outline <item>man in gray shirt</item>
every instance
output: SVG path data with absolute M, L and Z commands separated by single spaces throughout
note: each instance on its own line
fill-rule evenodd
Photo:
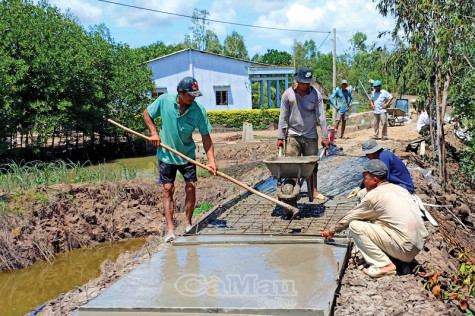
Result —
M 327 126 L 322 95 L 310 83 L 315 82 L 311 69 L 307 68 L 300 68 L 294 78 L 297 82 L 296 86 L 288 88 L 282 95 L 280 116 L 278 128 L 278 136 L 277 147 L 283 147 L 285 138 L 287 142 L 286 147 L 286 154 L 290 156 L 304 156 L 317 155 L 318 151 L 318 144 L 317 123 L 319 123 L 322 133 L 322 139 L 321 144 L 328 149 L 330 143 L 327 130 Z M 322 200 L 328 199 L 317 191 L 317 166 L 313 175 L 314 190 L 313 194 L 314 198 Z

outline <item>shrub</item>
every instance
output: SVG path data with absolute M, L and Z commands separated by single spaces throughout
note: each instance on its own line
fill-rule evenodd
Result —
M 278 123 L 280 113 L 280 109 L 263 109 L 261 110 L 238 110 L 216 111 L 209 111 L 207 112 L 209 120 L 211 124 L 220 124 L 232 128 L 241 128 L 244 122 L 248 122 L 253 124 L 253 126 L 267 125 L 271 123 Z

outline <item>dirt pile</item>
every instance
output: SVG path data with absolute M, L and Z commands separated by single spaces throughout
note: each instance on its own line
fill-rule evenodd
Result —
M 418 254 L 415 269 L 412 274 L 378 279 L 372 279 L 357 269 L 355 264 L 350 264 L 345 273 L 336 306 L 335 315 L 464 315 L 464 308 L 475 309 L 475 299 L 470 295 L 468 283 L 464 286 L 464 279 L 460 271 L 462 262 L 472 263 L 475 252 L 475 232 L 474 228 L 475 202 L 473 190 L 461 181 L 457 160 L 449 159 L 447 166 L 451 178 L 445 190 L 435 181 L 437 173 L 430 158 L 423 158 L 414 153 L 404 151 L 408 142 L 401 142 L 394 139 L 388 142 L 382 142 L 385 146 L 393 149 L 398 156 L 407 161 L 418 194 L 425 204 L 448 205 L 444 207 L 426 207 L 438 222 L 439 226 L 434 227 L 426 221 L 426 226 L 430 233 L 423 250 Z M 449 145 L 459 150 L 465 147 L 454 135 L 449 127 L 445 136 Z M 425 170 L 432 170 L 432 175 L 424 178 Z M 427 146 L 426 153 L 431 153 L 431 147 Z M 354 152 L 359 149 L 353 147 Z M 464 259 L 468 255 L 470 259 Z

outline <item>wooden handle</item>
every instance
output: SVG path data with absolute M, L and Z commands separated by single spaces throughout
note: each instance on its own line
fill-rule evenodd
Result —
M 232 182 L 253 193 L 268 200 L 289 210 L 294 214 L 293 218 L 299 213 L 299 209 L 276 199 L 256 190 L 253 188 L 217 170 L 216 174 Z M 172 148 L 160 142 L 160 146 L 168 150 L 186 160 L 191 163 L 207 170 L 209 170 L 207 166 L 197 161 L 192 159 Z M 130 133 L 140 137 L 149 141 L 152 139 L 147 136 L 130 129 L 110 119 L 107 119 L 108 122 Z

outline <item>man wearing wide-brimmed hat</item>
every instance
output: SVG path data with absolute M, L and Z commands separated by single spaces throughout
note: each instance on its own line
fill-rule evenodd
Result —
M 283 147 L 284 143 L 284 139 L 286 139 L 286 154 L 293 156 L 305 155 L 303 156 L 317 155 L 318 151 L 318 143 L 317 124 L 321 126 L 322 138 L 321 145 L 328 149 L 330 143 L 328 135 L 323 99 L 319 91 L 314 88 L 311 83 L 315 82 L 311 69 L 305 67 L 299 69 L 294 78 L 297 84 L 289 88 L 283 93 L 281 101 L 281 109 L 278 130 L 278 136 L 277 147 Z M 325 201 L 327 198 L 317 191 L 317 167 L 315 168 L 313 178 L 314 188 L 313 197 L 317 199 Z
M 413 181 L 409 172 L 406 166 L 402 161 L 402 160 L 389 150 L 385 149 L 378 144 L 376 140 L 370 139 L 362 143 L 362 151 L 359 156 L 365 156 L 370 159 L 380 159 L 387 167 L 388 173 L 387 178 L 388 182 L 398 185 L 406 190 L 413 195 L 415 189 Z M 364 190 L 364 182 L 362 181 L 358 187 L 352 190 L 348 197 L 350 198 L 357 195 L 361 197 L 366 193 Z M 361 188 L 363 192 L 359 192 Z

